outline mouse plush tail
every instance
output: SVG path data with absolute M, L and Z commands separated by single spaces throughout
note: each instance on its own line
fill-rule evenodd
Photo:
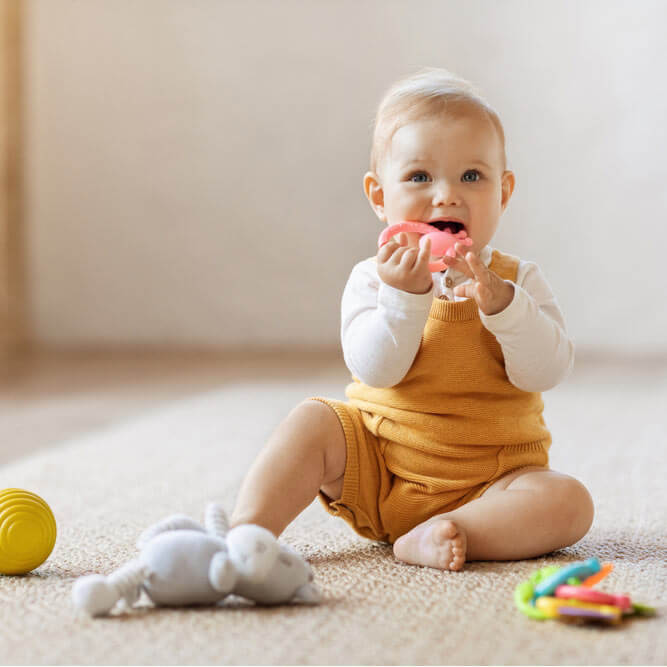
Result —
M 209 503 L 206 508 L 205 513 L 205 518 L 204 523 L 206 531 L 211 534 L 224 539 L 229 531 L 229 520 L 222 506 L 217 503 Z

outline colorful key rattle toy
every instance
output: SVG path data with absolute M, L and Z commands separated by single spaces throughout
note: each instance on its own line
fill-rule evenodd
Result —
M 563 568 L 553 566 L 540 569 L 527 580 L 518 585 L 514 593 L 515 603 L 520 611 L 531 618 L 539 620 L 551 619 L 589 621 L 596 620 L 617 623 L 625 616 L 634 615 L 648 616 L 655 614 L 655 608 L 633 602 L 627 594 L 608 594 L 591 588 L 612 571 L 613 567 L 610 563 L 601 565 L 596 557 L 583 562 L 574 563 Z
M 25 574 L 42 564 L 50 555 L 56 540 L 56 523 L 51 509 L 43 499 L 34 493 L 19 488 L 7 488 L 0 491 L 0 574 L 7 575 Z
M 452 223 L 449 224 L 450 229 L 446 228 L 442 230 L 432 224 L 418 222 L 406 221 L 386 227 L 379 236 L 378 247 L 382 247 L 394 236 L 402 232 L 418 233 L 423 235 L 418 242 L 421 249 L 428 238 L 431 240 L 431 259 L 437 259 L 429 263 L 429 270 L 433 273 L 448 269 L 447 265 L 439 259 L 445 256 L 456 257 L 454 246 L 458 241 L 467 246 L 473 245 L 473 241 L 463 229 L 457 232 L 451 231 Z M 439 225 L 447 227 L 447 221 L 438 221 Z

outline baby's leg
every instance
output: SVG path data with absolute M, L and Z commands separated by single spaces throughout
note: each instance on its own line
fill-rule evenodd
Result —
M 275 430 L 267 444 L 252 465 L 243 482 L 231 520 L 231 526 L 250 523 L 259 525 L 279 536 L 287 525 L 304 509 L 311 503 L 321 489 L 331 498 L 335 500 L 341 497 L 346 458 L 346 444 L 343 429 L 334 410 L 323 402 L 312 400 L 307 400 L 298 405 Z
M 482 496 L 453 511 L 433 517 L 399 538 L 394 545 L 394 554 L 401 561 L 443 569 L 460 570 L 466 560 L 515 560 L 535 557 L 575 543 L 587 533 L 593 521 L 593 505 L 590 495 L 583 485 L 575 479 L 557 472 L 537 467 L 526 467 L 507 474 L 490 486 Z

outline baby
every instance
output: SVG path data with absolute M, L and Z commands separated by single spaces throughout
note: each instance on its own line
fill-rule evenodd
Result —
M 342 347 L 353 381 L 346 389 L 347 402 L 317 397 L 300 403 L 278 427 L 243 481 L 231 524 L 256 523 L 278 535 L 318 495 L 329 512 L 343 518 L 363 537 L 392 543 L 395 557 L 403 562 L 459 571 L 466 561 L 526 559 L 573 544 L 586 534 L 593 520 L 593 504 L 587 489 L 575 479 L 548 468 L 551 437 L 542 415 L 541 392 L 556 386 L 572 369 L 574 349 L 556 300 L 538 265 L 491 248 L 491 241 L 514 189 L 515 177 L 506 164 L 504 132 L 497 114 L 470 84 L 443 70 L 428 69 L 395 84 L 386 94 L 377 113 L 369 172 L 364 177 L 364 191 L 376 216 L 387 225 L 413 220 L 456 232 L 464 229 L 474 245 L 456 244 L 456 257 L 445 257 L 446 270 L 430 274 L 430 244 L 419 249 L 419 234 L 403 233 L 353 268 L 342 297 Z

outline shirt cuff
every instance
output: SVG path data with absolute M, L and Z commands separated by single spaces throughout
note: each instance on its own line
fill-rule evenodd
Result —
M 486 315 L 480 309 L 479 313 L 481 321 L 488 330 L 495 334 L 500 334 L 514 331 L 517 329 L 529 310 L 529 303 L 530 297 L 527 292 L 516 284 L 512 283 L 514 287 L 514 294 L 512 300 L 504 310 L 492 315 Z

